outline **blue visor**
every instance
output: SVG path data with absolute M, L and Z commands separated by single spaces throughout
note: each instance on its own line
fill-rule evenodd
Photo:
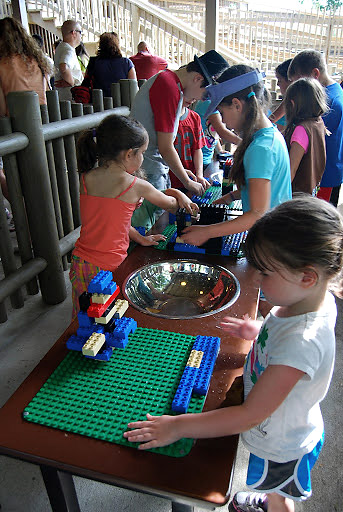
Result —
M 217 107 L 224 98 L 242 90 L 250 86 L 254 85 L 263 80 L 265 73 L 254 70 L 221 83 L 210 85 L 206 87 L 206 91 L 205 95 L 203 99 L 210 100 L 211 102 L 204 116 L 206 118 L 214 112 L 217 108 Z

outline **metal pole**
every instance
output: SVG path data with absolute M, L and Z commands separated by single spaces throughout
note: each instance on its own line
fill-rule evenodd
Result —
M 16 157 L 13 153 L 3 157 L 4 167 L 6 170 L 6 177 L 10 200 L 15 226 L 19 252 L 22 264 L 24 264 L 32 259 L 33 256 L 30 236 L 25 207 L 18 169 Z M 11 123 L 9 117 L 0 117 L 0 131 L 1 135 L 8 135 L 12 133 Z M 33 295 L 37 294 L 39 291 L 38 284 L 36 278 L 33 278 L 26 286 L 28 294 Z
M 113 108 L 113 98 L 111 97 L 104 97 L 104 110 L 109 110 Z
M 52 143 L 55 163 L 57 181 L 59 194 L 62 217 L 62 222 L 65 235 L 74 229 L 73 223 L 71 202 L 69 190 L 69 185 L 66 164 L 65 151 L 62 137 L 57 139 L 54 139 Z M 48 105 L 48 109 L 50 122 L 55 121 L 60 121 L 61 119 L 60 109 L 58 97 L 58 93 L 55 89 L 46 93 Z
M 93 89 L 92 92 L 92 102 L 94 110 L 94 112 L 103 112 L 104 110 L 104 104 L 103 93 L 102 89 Z
M 32 91 L 8 93 L 7 99 L 13 130 L 22 132 L 28 136 L 29 146 L 17 153 L 21 181 L 27 212 L 34 252 L 36 257 L 41 257 L 47 261 L 48 265 L 46 269 L 38 275 L 43 299 L 48 304 L 55 304 L 63 301 L 66 297 L 66 288 L 59 250 L 58 236 L 55 217 L 44 139 L 43 137 L 38 95 Z
M 118 107 L 122 106 L 121 97 L 121 91 L 120 84 L 118 83 L 112 83 L 111 86 L 111 93 L 113 100 L 113 105 L 114 107 Z
M 75 144 L 75 139 L 73 135 L 68 135 L 64 137 L 65 150 L 68 172 L 69 188 L 71 200 L 74 226 L 80 226 L 81 222 L 79 200 L 79 177 L 77 169 L 76 149 Z M 60 106 L 62 119 L 72 119 L 72 114 L 71 103 L 68 101 L 61 101 Z
M 206 0 L 205 7 L 205 52 L 213 49 L 217 50 L 218 46 L 218 29 L 219 25 L 218 21 L 219 9 L 219 0 Z
M 94 112 L 94 110 L 93 105 L 89 104 L 84 104 L 83 107 L 83 111 L 85 115 L 89 114 L 93 114 Z

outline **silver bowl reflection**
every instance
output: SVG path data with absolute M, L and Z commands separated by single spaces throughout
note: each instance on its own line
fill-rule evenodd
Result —
M 143 312 L 155 316 L 173 319 L 183 318 L 188 319 L 211 315 L 228 307 L 236 301 L 240 292 L 240 286 L 238 281 L 232 273 L 223 267 L 216 265 L 201 263 L 195 260 L 172 260 L 149 264 L 135 271 L 124 281 L 123 294 L 134 307 Z

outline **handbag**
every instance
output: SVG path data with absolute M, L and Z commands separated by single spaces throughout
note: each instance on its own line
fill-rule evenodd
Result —
M 93 71 L 95 63 L 95 58 L 91 57 L 89 61 L 83 81 L 81 85 L 75 86 L 71 88 L 71 93 L 74 101 L 78 103 L 88 104 L 92 101 L 93 78 Z

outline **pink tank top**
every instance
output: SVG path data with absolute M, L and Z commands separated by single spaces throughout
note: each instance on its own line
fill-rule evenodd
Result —
M 85 193 L 80 195 L 80 209 L 82 226 L 80 236 L 75 245 L 74 254 L 82 259 L 99 267 L 104 270 L 113 271 L 120 265 L 127 255 L 127 251 L 129 244 L 129 231 L 131 224 L 131 217 L 136 207 L 136 203 L 127 203 L 119 199 L 123 195 L 135 184 L 137 178 L 135 177 L 130 186 L 115 198 L 107 198 L 88 195 L 84 179 L 84 175 L 82 175 L 83 184 Z

